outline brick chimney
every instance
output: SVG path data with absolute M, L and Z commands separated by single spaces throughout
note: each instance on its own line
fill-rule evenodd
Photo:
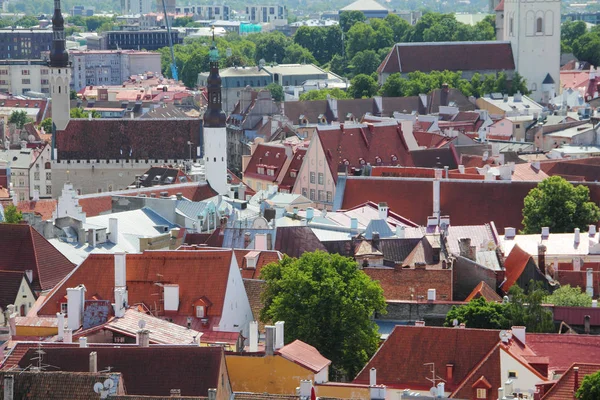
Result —
M 579 388 L 579 367 L 575 367 L 573 368 L 574 378 L 574 384 L 573 391 L 576 392 Z
M 543 275 L 547 274 L 546 273 L 546 259 L 545 261 L 546 246 L 542 244 L 538 244 L 538 266 Z
M 442 86 L 440 101 L 440 106 L 448 106 L 449 102 L 449 86 L 447 83 L 443 83 Z
M 453 383 L 453 380 L 454 364 L 449 364 L 451 363 L 447 364 L 446 365 L 446 382 L 450 385 L 454 384 Z

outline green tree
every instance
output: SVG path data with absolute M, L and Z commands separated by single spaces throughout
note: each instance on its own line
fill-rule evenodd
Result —
M 584 21 L 565 21 L 561 26 L 561 44 L 563 44 L 569 48 L 572 48 L 573 42 L 582 36 L 587 32 L 587 28 Z
M 91 17 L 86 17 L 84 20 L 87 31 L 92 32 L 97 31 L 99 27 L 100 27 L 104 24 L 108 23 L 112 23 L 114 22 L 113 18 L 97 16 L 89 16 Z
M 347 99 L 349 98 L 348 94 L 344 91 L 338 88 L 334 88 L 332 89 L 328 89 L 312 90 L 301 94 L 299 100 L 301 101 L 322 100 L 326 100 L 328 97 L 336 99 Z
M 370 25 L 362 22 L 359 22 L 351 27 L 347 34 L 346 49 L 347 55 L 350 59 L 357 53 L 363 51 L 376 48 L 375 37 L 375 31 Z
M 39 21 L 36 17 L 32 16 L 25 16 L 15 22 L 16 27 L 17 26 L 21 26 L 27 28 L 33 27 L 39 25 Z
M 395 73 L 390 75 L 382 86 L 380 91 L 382 96 L 389 97 L 400 97 L 405 96 L 405 92 L 407 89 L 407 81 L 401 77 L 400 73 Z
M 343 32 L 348 32 L 351 28 L 354 25 L 358 22 L 366 22 L 366 16 L 360 11 L 344 11 L 340 13 L 339 18 L 340 26 Z
M 528 90 L 526 80 L 523 78 L 524 77 L 517 72 L 514 75 L 509 87 L 508 94 L 511 96 L 519 92 L 522 94 L 529 94 L 530 91 Z
M 377 94 L 379 88 L 378 87 L 377 83 L 371 76 L 363 74 L 359 74 L 352 79 L 350 88 L 348 90 L 348 94 L 354 98 L 369 98 Z
M 40 127 L 43 128 L 46 133 L 51 133 L 52 131 L 52 119 L 50 118 L 46 118 L 41 122 Z
M 351 68 L 354 75 L 364 74 L 369 75 L 376 71 L 380 64 L 379 59 L 377 53 L 373 50 L 366 50 L 357 53 L 352 59 L 350 68 Z
M 581 61 L 586 61 L 594 65 L 599 65 L 600 61 L 600 35 L 594 32 L 588 32 L 577 39 L 573 41 L 572 46 L 573 54 Z
M 596 224 L 600 217 L 600 209 L 594 202 L 590 201 L 589 189 L 585 186 L 581 185 L 574 186 L 563 178 L 559 176 L 552 176 L 542 181 L 528 193 L 524 200 L 523 217 L 523 233 L 528 234 L 540 233 L 542 227 L 549 227 L 551 232 L 560 233 L 573 232 L 575 228 L 585 229 L 589 224 Z
M 285 48 L 285 55 L 283 59 L 283 64 L 305 64 L 316 63 L 316 59 L 309 50 L 303 47 L 296 43 L 292 43 Z
M 313 27 L 301 26 L 296 32 L 293 38 L 294 42 L 309 50 L 320 64 L 324 64 L 331 60 L 337 54 L 341 54 L 343 49 L 342 32 L 340 26 L 322 27 Z
M 34 121 L 27 115 L 26 111 L 20 110 L 18 111 L 13 111 L 10 116 L 8 120 L 9 123 L 11 123 L 15 124 L 18 129 L 22 129 L 26 123 Z
M 22 215 L 22 214 L 14 205 L 10 204 L 5 207 L 4 212 L 4 223 L 18 223 L 23 220 Z
M 337 55 L 334 55 L 329 64 L 330 70 L 335 73 L 341 76 L 346 76 L 349 72 L 349 66 L 347 61 L 343 56 L 339 55 L 335 54 Z
M 584 377 L 579 388 L 576 393 L 576 398 L 580 400 L 595 400 L 600 399 L 600 372 L 596 372 L 596 373 L 588 375 Z
M 537 333 L 545 333 L 552 332 L 554 328 L 552 312 L 542 306 L 543 300 L 547 297 L 548 292 L 542 288 L 541 283 L 531 280 L 527 286 L 526 291 L 517 285 L 514 285 L 510 288 L 508 293 L 510 300 L 506 307 L 506 311 L 505 315 L 511 326 L 525 326 L 528 332 Z
M 592 298 L 587 293 L 583 292 L 580 287 L 572 287 L 568 284 L 557 289 L 549 296 L 544 299 L 544 303 L 558 306 L 579 307 L 591 307 L 592 303 Z
M 413 28 L 407 21 L 395 14 L 388 14 L 385 19 L 385 21 L 392 30 L 393 34 L 393 39 L 395 43 L 407 42 Z
M 355 376 L 377 349 L 379 342 L 378 328 L 372 319 L 376 313 L 384 313 L 386 305 L 382 290 L 378 282 L 372 281 L 358 266 L 352 259 L 335 254 L 318 251 L 305 253 L 298 259 L 285 256 L 281 261 L 267 265 L 261 272 L 261 276 L 266 282 L 263 298 L 265 305 L 261 313 L 262 321 L 286 321 L 285 336 L 286 343 L 299 339 L 315 347 L 334 364 L 330 375 L 346 378 Z
M 444 326 L 450 327 L 454 325 L 454 320 L 465 324 L 467 328 L 492 329 L 509 329 L 509 324 L 505 314 L 505 305 L 494 302 L 488 302 L 482 297 L 470 301 L 467 305 L 459 306 L 452 306 L 445 319 Z
M 265 89 L 269 90 L 274 101 L 279 102 L 283 101 L 284 100 L 284 96 L 283 87 L 280 85 L 275 83 L 271 83 L 265 87 L 267 88 Z
M 182 16 L 184 17 L 179 17 L 174 19 L 172 27 L 184 27 L 194 22 L 193 18 L 189 16 Z
M 277 31 L 273 32 L 253 34 L 247 36 L 249 40 L 253 41 L 256 45 L 255 61 L 257 62 L 263 58 L 267 63 L 276 62 L 281 62 L 285 55 L 285 48 L 290 44 L 291 40 L 282 33 Z
M 70 90 L 70 100 L 76 100 L 78 98 L 77 93 L 75 90 Z
M 71 108 L 70 111 L 70 118 L 75 119 L 85 119 L 89 118 L 89 114 L 91 113 L 92 114 L 92 118 L 101 118 L 101 114 L 98 112 L 94 110 L 95 111 L 86 111 L 81 108 L 77 107 L 75 108 Z

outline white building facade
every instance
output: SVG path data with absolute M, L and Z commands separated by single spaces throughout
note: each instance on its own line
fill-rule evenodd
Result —
M 48 94 L 50 93 L 50 71 L 47 63 L 41 60 L 0 60 L 0 92 L 5 93 L 10 93 L 14 95 L 23 95 L 29 92 L 34 92 Z

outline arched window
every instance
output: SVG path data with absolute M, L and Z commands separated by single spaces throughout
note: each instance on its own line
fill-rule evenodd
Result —
M 50 162 L 46 162 L 45 165 L 45 169 L 51 169 L 51 164 Z
M 536 32 L 538 33 L 542 33 L 543 31 L 543 19 L 540 17 L 538 17 L 536 21 Z

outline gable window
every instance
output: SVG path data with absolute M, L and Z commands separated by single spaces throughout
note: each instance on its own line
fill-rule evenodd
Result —
M 67 309 L 68 311 L 67 304 L 68 303 L 61 303 L 60 306 L 60 312 L 65 315 L 67 315 Z
M 508 377 L 509 379 L 513 379 L 517 378 L 517 372 L 515 371 L 509 371 L 508 373 Z
M 204 318 L 205 316 L 205 307 L 203 306 L 196 306 L 196 318 Z
M 477 391 L 477 399 L 486 399 L 487 397 L 487 390 L 484 388 L 478 388 Z
M 319 173 L 318 176 L 318 184 L 322 185 L 324 181 L 324 175 L 323 173 Z
M 313 184 L 315 183 L 315 172 L 310 172 L 310 183 Z
M 540 17 L 538 17 L 536 21 L 536 32 L 538 33 L 542 33 L 543 31 L 543 19 Z

